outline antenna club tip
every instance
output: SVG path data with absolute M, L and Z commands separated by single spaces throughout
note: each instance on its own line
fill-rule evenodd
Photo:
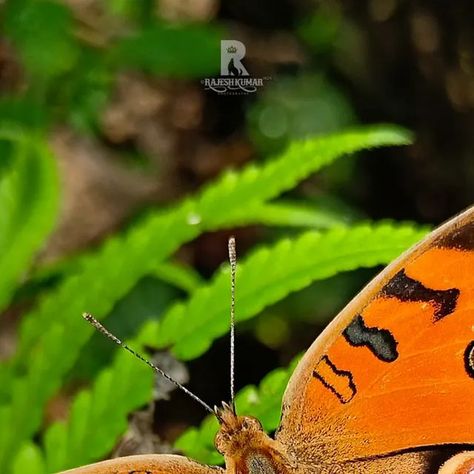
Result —
M 85 320 L 94 326 L 98 328 L 101 326 L 95 318 L 89 313 L 83 313 L 82 315 Z
M 228 241 L 229 259 L 232 265 L 235 266 L 236 260 L 236 244 L 235 237 L 233 236 L 231 236 Z

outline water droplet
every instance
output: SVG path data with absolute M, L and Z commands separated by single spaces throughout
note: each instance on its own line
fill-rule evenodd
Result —
M 200 215 L 196 213 L 192 212 L 193 213 L 189 213 L 187 217 L 187 223 L 190 225 L 197 225 L 201 223 L 202 219 Z

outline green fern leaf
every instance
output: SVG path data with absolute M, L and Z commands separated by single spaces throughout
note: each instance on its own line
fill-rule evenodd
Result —
M 274 201 L 276 202 L 265 203 L 260 206 L 256 206 L 248 210 L 248 217 L 256 222 L 269 226 L 302 227 L 306 227 L 320 229 L 327 229 L 338 226 L 346 226 L 355 220 L 354 216 L 348 212 L 332 209 L 319 203 L 316 205 L 309 205 L 305 203 L 294 202 L 286 200 Z
M 372 225 L 367 224 L 348 228 L 340 228 L 323 233 L 310 231 L 293 240 L 285 239 L 270 248 L 264 248 L 254 253 L 239 265 L 237 273 L 236 320 L 241 321 L 254 317 L 265 307 L 276 302 L 292 292 L 303 288 L 316 280 L 327 278 L 339 272 L 351 270 L 360 267 L 369 267 L 389 262 L 409 246 L 419 240 L 426 233 L 410 224 L 400 225 L 384 223 Z M 198 356 L 206 350 L 214 339 L 228 332 L 228 307 L 229 277 L 227 269 L 218 274 L 209 285 L 195 291 L 188 302 L 175 305 L 163 318 L 157 336 L 157 344 L 162 347 L 173 346 L 172 351 L 180 359 L 190 359 Z
M 49 427 L 44 437 L 45 459 L 48 472 L 55 472 L 96 461 L 106 456 L 114 446 L 118 438 L 126 431 L 128 414 L 146 403 L 150 399 L 154 374 L 149 368 L 124 351 L 119 350 L 112 364 L 97 377 L 91 389 L 81 391 L 75 398 L 67 421 L 56 423 Z M 150 341 L 150 337 L 156 332 L 155 323 L 147 323 L 131 345 L 141 352 Z
M 276 159 L 269 160 L 262 166 L 251 164 L 238 173 L 230 171 L 224 175 L 220 181 L 204 190 L 191 217 L 197 222 L 201 222 L 207 230 L 238 223 L 242 224 L 255 222 L 247 216 L 247 212 L 297 185 L 300 181 L 321 168 L 328 165 L 343 155 L 361 150 L 390 144 L 395 145 L 402 145 L 410 143 L 411 135 L 399 127 L 375 126 L 298 142 L 294 142 Z
M 153 273 L 152 273 L 155 277 L 180 289 L 187 292 L 191 292 L 197 289 L 203 282 L 201 276 L 193 269 L 176 263 L 168 262 L 163 262 L 158 265 Z

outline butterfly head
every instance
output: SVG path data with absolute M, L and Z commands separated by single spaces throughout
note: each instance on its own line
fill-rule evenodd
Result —
M 226 466 L 231 472 L 262 473 L 266 474 L 287 473 L 287 462 L 284 458 L 278 442 L 269 437 L 265 432 L 260 422 L 255 418 L 247 416 L 240 416 L 236 414 L 234 408 L 230 405 L 223 403 L 222 408 L 216 408 L 216 415 L 220 423 L 220 429 L 215 440 L 216 449 L 226 458 Z
M 245 416 L 238 416 L 232 406 L 224 402 L 221 408 L 215 407 L 216 416 L 220 423 L 220 429 L 216 437 L 216 446 L 220 453 L 225 455 L 240 451 L 245 446 L 249 447 L 252 443 L 252 441 L 263 436 L 268 436 L 264 432 L 261 424 L 256 418 Z

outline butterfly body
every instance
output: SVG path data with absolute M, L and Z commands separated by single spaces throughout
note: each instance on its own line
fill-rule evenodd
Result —
M 442 226 L 390 265 L 363 290 L 334 320 L 316 340 L 303 357 L 291 378 L 284 396 L 281 423 L 273 439 L 264 433 L 257 419 L 237 416 L 227 404 L 215 413 L 222 425 L 216 439 L 216 448 L 225 456 L 226 470 L 201 465 L 183 457 L 169 456 L 149 456 L 148 460 L 124 458 L 73 470 L 71 474 L 224 474 L 364 474 L 388 473 L 415 474 L 474 474 L 474 432 L 474 206 Z

